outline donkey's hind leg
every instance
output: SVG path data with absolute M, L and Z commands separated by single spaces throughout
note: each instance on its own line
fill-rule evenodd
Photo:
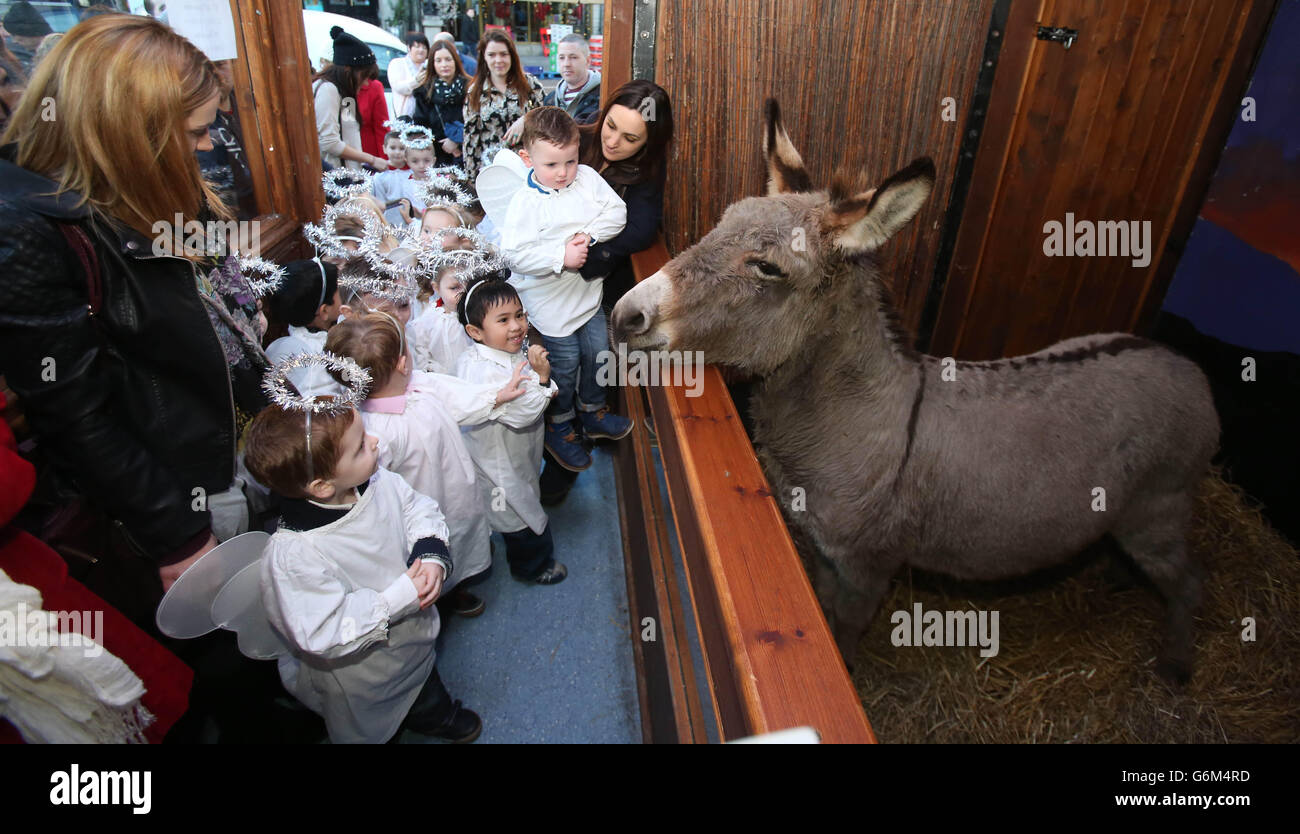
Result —
M 1186 545 L 1186 529 L 1192 506 L 1188 493 L 1172 493 L 1144 500 L 1140 507 L 1126 514 L 1121 524 L 1112 531 L 1116 540 L 1163 595 L 1167 607 L 1162 647 L 1157 666 L 1158 673 L 1179 683 L 1186 683 L 1191 677 L 1193 656 L 1193 616 L 1200 599 L 1201 580 L 1196 566 L 1188 553 Z

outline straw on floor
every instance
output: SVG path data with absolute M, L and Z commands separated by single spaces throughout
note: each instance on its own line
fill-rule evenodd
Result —
M 882 742 L 1300 742 L 1300 553 L 1272 529 L 1244 495 L 1215 472 L 1202 483 L 1188 541 L 1206 576 L 1196 628 L 1196 664 L 1191 682 L 1179 689 L 1154 673 L 1164 603 L 1151 585 L 1121 570 L 1125 560 L 1105 545 L 1081 556 L 1070 568 L 1016 583 L 974 585 L 908 571 L 900 574 L 858 649 L 854 679 L 876 733 Z M 894 647 L 890 641 L 892 611 L 912 609 L 916 601 L 926 610 L 999 610 L 1000 650 L 996 657 L 981 658 L 977 647 Z M 1254 618 L 1254 641 L 1243 640 L 1247 618 Z

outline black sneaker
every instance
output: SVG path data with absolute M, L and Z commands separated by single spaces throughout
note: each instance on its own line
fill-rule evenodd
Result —
M 461 588 L 455 590 L 448 599 L 448 612 L 466 618 L 472 618 L 481 615 L 485 609 L 485 602 L 467 589 Z
M 561 563 L 557 561 L 534 577 L 527 577 L 515 576 L 519 581 L 539 584 L 544 585 L 552 585 L 557 584 L 565 579 L 567 575 L 567 568 Z
M 479 716 L 471 710 L 461 707 L 461 700 L 454 700 L 452 708 L 452 713 L 440 727 L 429 734 L 434 737 L 444 739 L 457 744 L 470 743 L 478 738 L 482 730 L 482 722 Z

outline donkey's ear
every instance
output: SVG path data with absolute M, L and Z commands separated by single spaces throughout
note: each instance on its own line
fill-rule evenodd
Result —
M 915 216 L 931 192 L 935 176 L 935 166 L 927 156 L 915 160 L 906 167 L 885 180 L 878 188 L 855 194 L 846 193 L 837 183 L 830 191 L 830 209 L 827 215 L 826 225 L 830 240 L 841 249 L 852 254 L 879 249 L 900 229 Z
M 763 150 L 768 169 L 768 196 L 785 192 L 807 192 L 812 190 L 811 181 L 805 169 L 803 161 L 781 124 L 780 109 L 775 99 L 769 98 L 766 103 L 767 123 L 763 138 Z

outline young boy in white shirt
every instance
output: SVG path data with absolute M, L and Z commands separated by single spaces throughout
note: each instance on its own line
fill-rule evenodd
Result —
M 249 430 L 245 461 L 252 475 L 283 497 L 281 520 L 262 557 L 262 596 L 268 619 L 291 647 L 292 655 L 280 658 L 279 669 L 285 688 L 325 719 L 331 741 L 338 743 L 384 743 L 405 729 L 458 742 L 472 742 L 482 729 L 480 717 L 451 699 L 435 668 L 434 646 L 440 623 L 434 604 L 453 565 L 447 548 L 448 530 L 436 502 L 412 489 L 400 475 L 378 467 L 377 439 L 366 434 L 360 414 L 351 406 L 336 412 L 310 413 L 276 404 L 260 412 Z
M 572 424 L 577 408 L 583 433 L 590 439 L 620 439 L 632 431 L 632 420 L 610 413 L 597 374 L 600 352 L 610 350 L 606 321 L 602 307 L 603 279 L 585 280 L 578 270 L 585 263 L 588 246 L 620 234 L 626 222 L 626 205 L 594 169 L 578 163 L 580 140 L 578 126 L 567 112 L 557 107 L 542 107 L 529 111 L 524 120 L 520 157 L 530 168 L 526 186 L 513 196 L 500 232 L 502 252 L 514 271 L 511 280 L 547 349 L 559 393 L 547 414 L 545 447 L 562 467 L 574 472 L 587 469 L 592 463 Z
M 404 135 L 405 160 L 410 169 L 385 171 L 375 176 L 372 182 L 372 194 L 384 208 L 384 219 L 391 225 L 400 227 L 407 226 L 420 217 L 427 205 L 418 192 L 418 184 L 427 181 L 435 158 L 431 139 L 409 133 Z
M 553 558 L 554 545 L 547 515 L 541 505 L 538 483 L 542 454 L 542 416 L 556 391 L 545 349 L 536 344 L 523 351 L 529 321 L 514 286 L 497 276 L 472 279 L 459 308 L 459 318 L 476 345 L 458 358 L 457 376 L 471 383 L 523 388 L 524 394 L 495 410 L 491 420 L 463 430 L 465 441 L 478 472 L 491 527 L 502 534 L 512 575 L 522 581 L 550 585 L 560 582 L 568 575 L 565 566 Z

